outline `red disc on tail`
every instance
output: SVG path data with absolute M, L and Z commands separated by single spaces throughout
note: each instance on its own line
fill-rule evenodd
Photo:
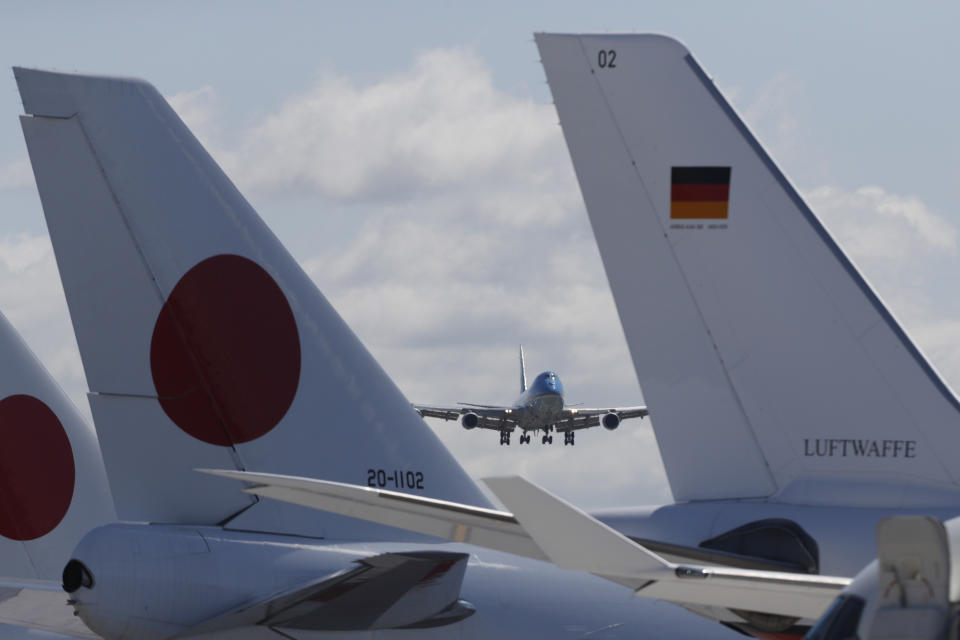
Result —
M 172 421 L 188 434 L 207 443 L 224 446 L 251 441 L 264 435 L 274 428 L 290 407 L 299 383 L 301 360 L 299 336 L 293 313 L 280 287 L 262 267 L 245 257 L 225 254 L 206 259 L 191 268 L 178 282 L 161 310 L 154 329 L 151 346 L 151 371 L 161 406 Z
M 75 485 L 75 463 L 69 439 L 59 419 L 45 403 L 31 395 L 12 395 L 0 401 L 0 535 L 10 539 L 24 541 L 36 539 L 52 531 L 62 520 L 71 504 Z

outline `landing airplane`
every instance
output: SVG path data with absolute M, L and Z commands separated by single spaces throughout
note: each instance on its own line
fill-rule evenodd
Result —
M 512 406 L 504 406 L 464 403 L 459 407 L 440 407 L 414 404 L 414 409 L 423 417 L 431 417 L 446 420 L 458 420 L 466 430 L 477 428 L 500 431 L 500 445 L 509 445 L 512 431 L 521 429 L 520 444 L 531 443 L 530 431 L 543 431 L 542 444 L 553 444 L 552 430 L 564 434 L 564 445 L 575 445 L 575 431 L 601 425 L 611 431 L 616 429 L 624 419 L 641 418 L 649 414 L 645 406 L 614 408 L 581 408 L 565 406 L 563 385 L 555 372 L 545 371 L 537 375 L 528 387 L 523 350 L 520 346 L 520 395 Z
M 244 494 L 236 483 L 194 472 L 198 468 L 296 475 L 400 489 L 421 497 L 492 512 L 492 506 L 155 88 L 139 80 L 14 69 L 25 112 L 21 122 L 87 378 L 97 438 L 69 429 L 66 436 L 17 403 L 9 420 L 0 401 L 0 480 L 0 524 L 9 517 L 12 528 L 0 528 L 0 621 L 80 637 L 112 640 L 330 638 L 504 638 L 663 637 L 665 629 L 680 638 L 733 637 L 732 632 L 665 603 L 642 603 L 614 582 L 550 566 L 531 540 L 518 540 L 525 558 Z M 12 474 L 26 460 L 29 474 Z M 54 410 L 67 430 L 66 413 Z

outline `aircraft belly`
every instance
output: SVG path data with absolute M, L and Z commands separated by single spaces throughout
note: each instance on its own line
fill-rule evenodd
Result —
M 561 396 L 546 395 L 534 398 L 526 407 L 524 411 L 525 417 L 522 421 L 527 428 L 538 428 L 556 423 L 560 420 L 563 406 L 563 401 Z

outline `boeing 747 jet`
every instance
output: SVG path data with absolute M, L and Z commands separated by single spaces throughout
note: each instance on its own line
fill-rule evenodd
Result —
M 421 405 L 413 406 L 422 417 L 431 417 L 446 420 L 458 420 L 465 429 L 471 430 L 477 427 L 500 431 L 500 445 L 509 445 L 512 431 L 521 429 L 520 444 L 528 444 L 532 441 L 530 431 L 543 432 L 541 444 L 553 444 L 553 431 L 564 434 L 564 445 L 575 445 L 575 431 L 601 425 L 608 430 L 615 430 L 624 419 L 641 418 L 649 414 L 645 406 L 610 408 L 579 408 L 565 405 L 563 386 L 555 371 L 545 371 L 537 375 L 531 384 L 527 382 L 522 345 L 520 351 L 520 370 L 521 394 L 512 406 L 463 403 L 456 407 L 440 407 Z

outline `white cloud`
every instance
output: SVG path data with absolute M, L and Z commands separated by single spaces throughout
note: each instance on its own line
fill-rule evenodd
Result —
M 781 159 L 791 159 L 802 153 L 804 141 L 797 111 L 797 104 L 804 92 L 804 88 L 799 79 L 788 73 L 780 72 L 759 89 L 744 109 L 743 116 L 760 138 L 765 141 L 767 150 L 776 150 Z M 742 93 L 738 90 L 735 95 L 738 99 Z
M 0 237 L 0 308 L 81 411 L 89 417 L 85 380 L 49 238 L 45 235 L 21 234 Z
M 215 134 L 219 133 L 218 118 L 220 106 L 218 97 L 213 87 L 205 86 L 195 90 L 181 92 L 166 98 L 169 103 L 202 144 L 208 147 L 213 143 Z
M 957 229 L 944 218 L 929 210 L 923 202 L 915 197 L 905 197 L 889 193 L 877 186 L 865 186 L 850 192 L 835 187 L 823 186 L 808 192 L 806 198 L 813 209 L 856 259 L 867 261 L 874 260 L 910 260 L 931 251 L 953 254 L 957 253 Z
M 394 202 L 419 196 L 420 192 L 455 185 L 459 189 L 477 180 L 522 178 L 533 183 L 543 179 L 535 158 L 546 150 L 560 155 L 563 149 L 557 134 L 552 108 L 496 91 L 489 71 L 475 55 L 463 50 L 435 50 L 420 55 L 411 70 L 362 88 L 334 72 L 325 74 L 316 86 L 289 100 L 249 132 L 228 163 L 239 184 L 261 190 L 294 190 L 332 198 L 369 198 Z
M 0 166 L 0 191 L 31 188 L 34 184 L 34 180 L 29 162 L 25 157 L 21 159 L 9 162 Z
M 21 233 L 12 236 L 0 237 L 0 261 L 12 274 L 19 274 L 32 267 L 36 266 L 43 261 L 48 260 L 53 257 L 51 244 L 48 236 L 33 235 Z

